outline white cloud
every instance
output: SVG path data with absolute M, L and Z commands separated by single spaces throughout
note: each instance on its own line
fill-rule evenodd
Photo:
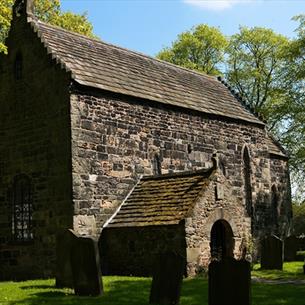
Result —
M 251 0 L 183 0 L 184 3 L 192 5 L 202 9 L 213 10 L 224 10 L 230 8 L 234 5 L 240 3 L 244 3 L 251 2 Z

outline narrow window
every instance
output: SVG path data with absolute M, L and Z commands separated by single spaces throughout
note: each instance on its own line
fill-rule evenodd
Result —
M 249 151 L 247 147 L 244 148 L 243 157 L 243 165 L 244 185 L 244 191 L 246 207 L 246 210 L 248 217 L 252 217 L 253 215 L 252 198 L 251 179 L 251 175 L 250 158 Z
M 19 241 L 28 241 L 33 239 L 33 235 L 31 226 L 32 218 L 32 202 L 31 185 L 30 180 L 27 176 L 23 175 L 15 178 L 12 191 L 12 198 L 11 196 L 12 204 L 12 233 L 14 240 Z
M 15 80 L 19 80 L 22 79 L 22 72 L 23 64 L 22 57 L 21 53 L 17 53 L 15 60 L 14 67 L 14 72 Z
M 188 144 L 187 147 L 188 154 L 192 153 L 193 149 L 193 146 L 190 144 Z
M 161 175 L 161 163 L 160 158 L 158 154 L 155 154 L 153 162 L 153 169 L 154 175 Z
M 226 171 L 225 164 L 223 160 L 220 160 L 219 163 L 219 167 L 222 172 L 225 177 L 226 175 Z
M 278 224 L 278 218 L 279 214 L 278 207 L 278 197 L 277 190 L 275 185 L 273 185 L 271 191 L 271 211 L 272 223 L 277 226 Z

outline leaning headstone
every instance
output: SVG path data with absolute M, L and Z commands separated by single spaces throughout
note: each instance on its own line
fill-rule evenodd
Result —
M 81 237 L 74 234 L 74 240 L 71 255 L 71 263 L 73 278 L 73 283 L 75 294 L 81 296 L 98 296 L 102 294 L 102 287 L 99 255 L 98 246 L 96 241 L 89 237 Z
M 150 304 L 167 305 L 174 305 L 179 304 L 180 294 L 183 276 L 185 269 L 186 264 L 184 258 L 178 254 L 172 253 L 166 253 L 158 256 L 156 259 L 154 267 L 152 284 L 151 288 L 150 297 Z
M 251 305 L 251 283 L 250 262 L 243 260 L 238 261 L 233 258 L 228 257 L 220 261 L 214 261 L 210 263 L 209 268 L 208 276 L 209 280 L 208 297 L 209 300 L 208 305 Z
M 299 249 L 299 239 L 295 236 L 290 236 L 286 238 L 284 242 L 284 261 L 296 261 L 297 257 L 297 252 Z
M 56 288 L 62 288 L 66 287 L 69 288 L 73 288 L 73 278 L 71 266 L 71 253 L 74 240 L 74 235 L 69 230 L 65 230 L 58 233 L 56 237 L 56 269 L 55 273 L 56 281 Z
M 273 235 L 274 236 L 269 236 L 265 238 L 261 241 L 261 268 L 264 269 L 269 270 L 273 269 L 282 270 L 283 266 L 283 244 L 282 240 L 277 237 Z

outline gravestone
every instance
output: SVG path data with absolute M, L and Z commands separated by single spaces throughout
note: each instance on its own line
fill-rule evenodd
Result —
M 179 304 L 180 295 L 182 280 L 186 265 L 185 259 L 180 255 L 173 253 L 166 253 L 157 256 L 154 267 L 152 284 L 151 288 L 150 297 L 150 304 L 167 305 L 174 305 Z
M 65 287 L 74 288 L 75 294 L 82 296 L 97 296 L 102 294 L 102 287 L 99 254 L 97 243 L 92 238 L 79 236 L 72 231 L 74 230 L 65 230 L 57 235 L 56 244 L 56 287 Z
M 295 236 L 290 236 L 284 240 L 284 261 L 296 261 L 297 259 L 297 252 L 299 249 L 299 239 Z
M 242 260 L 238 261 L 231 257 L 227 257 L 220 261 L 214 261 L 209 265 L 209 269 L 208 273 L 209 277 L 209 286 L 208 291 L 209 305 L 251 305 L 251 281 L 250 264 L 247 260 Z
M 74 234 L 74 240 L 72 248 L 71 257 L 71 265 L 73 277 L 73 283 L 75 294 L 81 296 L 98 296 L 102 294 L 102 287 L 99 255 L 98 246 L 96 241 L 89 237 L 81 237 Z
M 56 278 L 56 288 L 62 288 L 66 287 L 69 288 L 73 288 L 73 278 L 71 266 L 71 253 L 74 240 L 74 235 L 68 230 L 64 230 L 57 234 L 56 239 L 56 270 L 55 274 Z
M 283 264 L 283 244 L 282 240 L 277 237 L 273 235 L 274 236 L 269 236 L 265 238 L 261 241 L 261 268 L 269 270 L 273 269 L 282 270 Z

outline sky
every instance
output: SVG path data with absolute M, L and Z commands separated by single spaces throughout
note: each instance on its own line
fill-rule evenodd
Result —
M 104 41 L 149 55 L 154 56 L 163 48 L 171 45 L 179 33 L 186 31 L 199 24 L 204 23 L 218 28 L 226 35 L 231 35 L 238 32 L 240 26 L 246 26 L 251 27 L 258 26 L 270 28 L 276 32 L 292 38 L 296 35 L 294 31 L 298 24 L 290 19 L 294 16 L 305 12 L 305 0 L 198 0 L 61 0 L 62 9 L 80 13 L 87 12 L 90 21 L 94 27 L 94 33 Z

